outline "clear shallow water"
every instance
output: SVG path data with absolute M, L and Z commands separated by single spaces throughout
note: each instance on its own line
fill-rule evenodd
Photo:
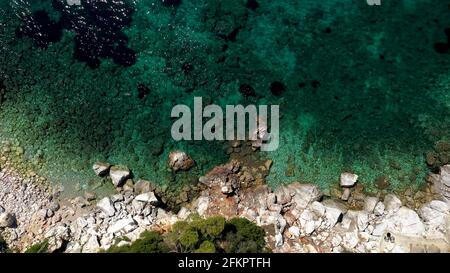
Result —
M 44 163 L 38 167 L 56 182 L 71 185 L 78 183 L 88 186 L 98 181 L 89 168 L 98 159 L 129 166 L 137 176 L 163 184 L 179 184 L 195 182 L 197 177 L 213 166 L 228 161 L 226 142 L 174 142 L 170 136 L 172 106 L 180 103 L 192 105 L 194 95 L 216 104 L 279 104 L 282 117 L 280 124 L 281 145 L 277 151 L 260 155 L 275 161 L 268 182 L 272 185 L 297 181 L 318 183 L 324 187 L 335 185 L 342 170 L 359 173 L 361 182 L 372 188 L 374 181 L 383 176 L 389 178 L 393 188 L 422 184 L 428 170 L 424 154 L 432 149 L 439 140 L 450 141 L 449 115 L 450 111 L 449 76 L 450 54 L 436 52 L 435 43 L 446 42 L 445 28 L 450 27 L 450 11 L 445 1 L 432 0 L 383 2 L 380 7 L 370 7 L 363 1 L 258 1 L 258 8 L 240 0 L 221 1 L 183 0 L 179 5 L 167 6 L 158 1 L 108 1 L 106 5 L 81 0 L 84 5 L 63 7 L 51 1 L 1 1 L 1 61 L 2 101 L 0 111 L 0 138 L 17 138 L 25 149 L 25 157 L 34 158 L 40 149 Z M 196 161 L 198 166 L 188 173 L 174 174 L 167 169 L 167 154 L 174 149 L 186 150 Z M 255 94 L 244 96 L 240 91 L 243 84 L 251 85 Z M 275 81 L 284 87 L 275 92 L 270 88 Z

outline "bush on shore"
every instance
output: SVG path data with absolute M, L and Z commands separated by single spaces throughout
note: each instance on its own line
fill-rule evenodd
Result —
M 0 234 L 0 253 L 6 253 L 10 252 L 10 251 L 6 242 L 2 236 Z
M 146 231 L 142 233 L 139 239 L 134 242 L 120 246 L 116 244 L 104 252 L 111 253 L 164 253 L 169 252 L 192 253 L 256 253 L 267 252 L 266 245 L 264 237 L 265 233 L 263 229 L 245 218 L 234 218 L 227 221 L 224 217 L 216 216 L 204 219 L 196 215 L 184 221 L 179 221 L 173 225 L 171 230 L 167 233 L 163 235 L 153 231 Z
M 25 252 L 26 253 L 48 253 L 48 246 L 49 244 L 48 239 L 47 239 L 43 241 L 35 244 L 28 248 Z

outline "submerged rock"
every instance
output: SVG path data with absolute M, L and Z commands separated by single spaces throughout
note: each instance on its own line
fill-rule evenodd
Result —
M 169 164 L 170 168 L 174 171 L 178 171 L 181 170 L 186 171 L 193 167 L 195 164 L 194 160 L 188 155 L 184 152 L 178 151 L 174 151 L 169 154 Z

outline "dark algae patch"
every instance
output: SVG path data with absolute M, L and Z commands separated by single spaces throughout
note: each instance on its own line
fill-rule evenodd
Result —
M 338 182 L 340 172 L 350 171 L 358 174 L 366 189 L 416 187 L 424 183 L 426 174 L 448 161 L 448 152 L 441 143 L 450 141 L 449 15 L 448 2 L 437 0 L 409 1 L 384 1 L 381 6 L 370 6 L 364 1 L 311 0 L 249 1 L 236 0 L 220 1 L 198 0 L 100 1 L 82 0 L 80 5 L 70 5 L 64 0 L 2 1 L 0 5 L 0 108 L 0 140 L 16 139 L 24 151 L 18 155 L 32 163 L 37 171 L 70 188 L 92 188 L 102 180 L 93 174 L 91 166 L 97 160 L 129 166 L 136 178 L 145 178 L 168 188 L 196 184 L 199 177 L 214 166 L 229 161 L 229 143 L 218 141 L 175 142 L 171 137 L 171 108 L 178 104 L 192 105 L 194 96 L 201 96 L 204 102 L 221 105 L 280 104 L 280 144 L 278 150 L 260 156 L 274 161 L 267 181 L 272 186 L 296 181 L 317 183 L 325 188 Z M 172 172 L 167 165 L 168 154 L 175 150 L 186 151 L 197 163 L 190 171 Z

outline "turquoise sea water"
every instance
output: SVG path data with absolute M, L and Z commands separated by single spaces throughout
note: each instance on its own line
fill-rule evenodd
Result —
M 274 160 L 268 183 L 274 185 L 296 181 L 317 183 L 324 187 L 335 185 L 341 172 L 352 171 L 360 174 L 360 181 L 371 188 L 378 177 L 386 177 L 391 183 L 391 188 L 420 185 L 429 171 L 424 154 L 433 149 L 437 141 L 450 141 L 450 56 L 445 29 L 450 27 L 449 2 L 438 0 L 382 1 L 381 6 L 370 6 L 363 0 L 255 0 L 111 1 L 80 0 L 81 6 L 69 6 L 65 0 L 43 1 L 6 0 L 0 2 L 0 125 L 0 139 L 17 139 L 25 151 L 24 157 L 31 159 L 38 157 L 44 162 L 37 169 L 57 183 L 87 185 L 97 179 L 89 168 L 98 159 L 129 166 L 137 177 L 145 178 L 160 184 L 180 184 L 192 182 L 213 166 L 228 161 L 227 142 L 174 142 L 170 135 L 172 106 L 180 103 L 192 105 L 194 96 L 201 96 L 205 102 L 220 104 L 280 104 L 280 148 L 274 152 L 261 153 L 262 157 Z M 167 154 L 176 148 L 189 153 L 198 164 L 188 173 L 173 174 L 167 167 Z M 445 163 L 446 149 L 439 161 Z

